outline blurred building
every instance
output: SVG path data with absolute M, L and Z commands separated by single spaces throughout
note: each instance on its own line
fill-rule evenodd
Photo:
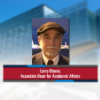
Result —
M 75 46 L 85 43 L 93 41 L 93 42 L 100 43 L 98 37 L 99 34 L 100 36 L 100 9 L 96 12 L 98 13 L 94 13 L 90 11 L 87 7 L 87 2 L 85 1 L 87 0 L 83 1 L 79 3 L 66 8 L 60 11 L 59 10 L 59 14 L 63 15 L 62 16 L 58 16 L 59 18 L 63 17 L 61 18 L 70 18 L 70 43 L 71 45 L 69 46 Z M 57 15 L 55 14 L 51 14 L 47 16 L 46 15 L 46 19 L 48 17 L 57 17 Z
M 30 58 L 32 55 L 32 34 L 33 33 L 32 30 L 32 18 L 70 18 L 70 46 L 72 47 L 88 43 L 92 44 L 91 43 L 91 42 L 96 43 L 96 47 L 98 43 L 99 45 L 100 43 L 100 38 L 99 40 L 100 34 L 100 9 L 95 13 L 94 13 L 89 10 L 88 9 L 86 0 L 79 3 L 66 8 L 57 12 L 54 10 L 45 5 L 41 5 L 24 13 L 6 21 L 0 24 L 0 61 L 7 61 L 11 60 L 16 63 L 25 63 L 27 60 L 26 64 L 27 63 L 31 64 L 31 58 Z M 35 44 L 35 42 L 37 40 L 33 40 Z M 34 34 L 34 35 L 35 36 L 37 34 Z M 95 47 L 94 45 L 93 48 Z M 18 60 L 19 58 L 19 62 Z M 22 60 L 23 62 L 21 62 Z
M 97 20 L 96 19 L 97 27 L 98 37 L 99 43 L 100 45 L 100 38 L 99 40 L 100 34 L 100 9 L 98 9 L 95 14 L 96 14 Z
M 31 65 L 31 58 L 30 58 L 32 55 L 32 43 L 31 45 L 32 41 L 32 18 L 43 18 L 48 14 L 56 12 L 45 5 L 40 5 L 40 6 L 33 9 L 24 13 L 6 21 L 0 24 L 0 49 L 1 47 L 0 52 L 0 62 L 5 61 L 5 63 L 7 59 L 8 63 L 10 63 L 15 62 L 13 61 L 18 61 L 15 63 L 24 63 L 27 59 L 27 63 L 28 61 Z M 13 62 L 11 62 L 8 61 L 11 60 Z M 23 62 L 20 61 L 24 60 L 23 61 Z M 35 33 L 34 35 L 36 35 Z M 19 62 L 18 60 L 19 58 Z

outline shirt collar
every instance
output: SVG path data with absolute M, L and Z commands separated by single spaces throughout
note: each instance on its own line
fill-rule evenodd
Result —
M 45 64 L 47 65 L 48 60 L 52 60 L 53 61 L 53 65 L 57 65 L 59 60 L 59 54 L 55 57 L 53 59 L 49 59 L 45 56 L 43 52 L 42 53 L 43 59 Z

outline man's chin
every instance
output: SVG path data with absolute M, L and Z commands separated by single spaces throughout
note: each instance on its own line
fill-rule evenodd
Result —
M 49 52 L 46 52 L 46 55 L 49 56 L 53 57 L 57 55 L 59 53 L 55 52 L 51 52 L 53 53 Z

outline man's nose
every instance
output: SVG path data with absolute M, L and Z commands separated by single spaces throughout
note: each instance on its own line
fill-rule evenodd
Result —
M 55 44 L 55 39 L 53 37 L 50 41 L 50 44 L 53 45 Z

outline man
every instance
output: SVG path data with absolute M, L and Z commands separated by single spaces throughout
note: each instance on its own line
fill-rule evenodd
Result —
M 41 47 L 42 51 L 42 52 L 39 53 L 32 56 L 32 64 L 37 65 L 44 65 L 42 64 L 51 65 L 69 65 L 69 59 L 67 57 L 63 56 L 60 54 L 59 55 L 59 51 L 60 51 L 63 38 L 63 36 L 65 32 L 65 30 L 58 24 L 54 22 L 50 22 L 43 24 L 37 31 L 38 37 L 38 41 Z

